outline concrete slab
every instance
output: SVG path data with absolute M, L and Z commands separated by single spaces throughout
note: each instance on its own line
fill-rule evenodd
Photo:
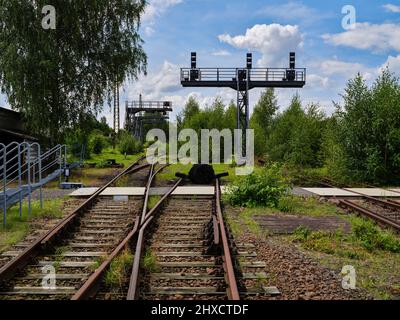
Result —
M 215 188 L 212 186 L 185 186 L 183 187 L 179 187 L 171 194 L 174 195 L 214 195 Z
M 292 190 L 292 194 L 298 196 L 313 196 L 314 194 L 308 191 L 307 191 L 303 188 L 298 187 L 294 187 Z
M 76 197 L 85 197 L 90 196 L 99 189 L 95 187 L 84 187 L 86 188 L 81 188 L 74 190 L 71 194 L 70 192 L 69 196 Z
M 383 189 L 377 188 L 346 188 L 347 191 L 358 193 L 372 197 L 400 197 L 400 194 L 395 192 Z
M 336 196 L 337 197 L 355 197 L 359 196 L 358 194 L 345 190 L 337 188 L 301 188 L 304 190 L 312 193 L 319 196 L 332 197 Z
M 145 188 L 131 187 L 133 188 L 119 187 L 109 187 L 100 194 L 103 196 L 140 196 L 144 194 L 144 192 Z M 74 191 L 70 194 L 70 196 L 75 197 L 85 197 L 90 196 L 99 189 L 94 187 L 93 187 L 90 187 L 86 188 L 81 188 Z
M 104 190 L 101 194 L 101 196 L 140 196 L 144 195 L 145 191 L 145 187 L 109 187 Z

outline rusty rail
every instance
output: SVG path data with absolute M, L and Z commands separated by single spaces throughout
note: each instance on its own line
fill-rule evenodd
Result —
M 140 264 L 144 243 L 144 233 L 147 227 L 154 217 L 154 215 L 156 212 L 164 202 L 172 193 L 179 185 L 183 181 L 180 178 L 169 190 L 157 203 L 156 205 L 145 214 L 143 222 L 140 227 L 139 234 L 136 246 L 135 254 L 130 280 L 128 292 L 127 296 L 127 300 L 135 300 L 138 298 L 139 290 L 138 291 L 139 286 Z
M 157 173 L 164 169 L 168 165 L 164 165 L 154 172 L 154 164 L 152 164 L 150 170 L 145 192 L 144 199 L 142 215 L 136 219 L 135 224 L 133 228 L 128 234 L 99 267 L 95 271 L 87 280 L 84 284 L 75 294 L 70 300 L 81 300 L 88 299 L 96 294 L 99 288 L 104 274 L 108 269 L 113 259 L 117 257 L 123 250 L 123 249 L 127 247 L 137 234 L 141 225 L 142 225 L 142 220 L 147 210 L 148 201 L 151 184 L 153 180 Z
M 362 207 L 358 205 L 347 200 L 340 200 L 339 203 L 368 217 L 380 223 L 384 224 L 393 228 L 398 231 L 400 231 L 400 223 L 390 218 L 385 217 L 372 211 Z
M 364 196 L 364 198 L 372 202 L 374 202 L 381 205 L 386 207 L 390 207 L 392 209 L 396 209 L 396 210 L 400 209 L 400 204 L 395 202 L 393 202 L 389 199 L 390 200 L 385 200 L 372 197 L 368 196 Z
M 230 249 L 223 216 L 222 212 L 221 203 L 221 192 L 219 179 L 216 179 L 215 187 L 216 205 L 216 210 L 219 228 L 220 238 L 221 236 L 222 248 L 223 252 L 222 255 L 223 261 L 223 265 L 225 272 L 225 278 L 227 285 L 227 294 L 229 300 L 240 300 L 240 297 L 237 285 Z
M 99 189 L 88 199 L 71 213 L 60 221 L 58 224 L 45 234 L 35 241 L 17 256 L 0 269 L 0 281 L 7 281 L 20 269 L 26 266 L 32 258 L 38 255 L 43 250 L 53 241 L 62 236 L 63 232 L 67 230 L 74 223 L 76 218 L 80 216 L 82 212 L 92 205 L 94 201 L 104 190 L 115 182 L 128 172 L 138 171 L 150 165 L 148 164 L 137 165 L 145 157 L 142 157 L 135 162 Z

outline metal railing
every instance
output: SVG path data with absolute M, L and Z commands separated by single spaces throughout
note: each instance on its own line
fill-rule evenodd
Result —
M 172 106 L 172 102 L 170 101 L 126 101 L 126 108 L 136 108 L 140 109 L 142 108 L 149 109 L 160 109 L 171 108 Z
M 31 143 L 25 142 L 21 143 L 13 142 L 8 145 L 0 144 L 0 176 L 2 192 L 0 194 L 3 210 L 3 224 L 6 225 L 8 207 L 19 201 L 19 213 L 22 217 L 22 200 L 26 195 L 28 198 L 28 214 L 31 215 L 31 195 L 34 190 L 39 189 L 40 205 L 42 208 L 43 204 L 42 187 L 48 180 L 49 176 L 59 170 L 57 175 L 61 176 L 62 171 L 66 164 L 67 154 L 67 150 L 65 145 L 58 145 L 42 153 L 41 146 L 37 143 Z M 18 196 L 18 200 L 14 199 Z
M 195 69 L 185 68 L 181 68 L 181 81 L 236 81 L 238 71 L 247 69 L 235 68 L 199 68 Z M 279 81 L 288 81 L 288 72 L 294 72 L 294 78 L 290 79 L 290 81 L 295 81 L 306 82 L 306 69 L 304 68 L 291 69 L 285 68 L 254 68 L 252 69 L 248 69 L 249 74 L 249 80 L 252 81 L 268 82 Z M 192 79 L 193 71 L 196 75 L 196 79 Z

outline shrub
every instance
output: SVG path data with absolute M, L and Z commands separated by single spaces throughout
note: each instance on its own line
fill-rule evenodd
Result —
M 106 137 L 105 137 L 101 134 L 97 132 L 95 132 L 90 136 L 89 143 L 90 151 L 95 154 L 101 154 L 104 148 L 106 148 L 108 144 L 108 141 Z
M 352 223 L 352 227 L 354 235 L 361 242 L 363 247 L 370 251 L 377 250 L 377 249 L 382 250 L 389 251 L 397 253 L 400 252 L 400 242 L 391 232 L 381 230 L 375 223 L 369 220 L 363 219 L 355 219 Z
M 273 165 L 268 168 L 262 168 L 259 172 L 235 179 L 233 183 L 228 188 L 228 200 L 232 205 L 237 206 L 253 207 L 258 206 L 277 207 L 280 199 L 286 192 L 288 187 L 282 176 L 280 168 L 276 165 Z
M 138 153 L 142 151 L 142 144 L 131 135 L 132 134 L 126 133 L 122 133 L 119 139 L 119 144 L 118 142 L 120 153 L 123 154 L 132 155 Z

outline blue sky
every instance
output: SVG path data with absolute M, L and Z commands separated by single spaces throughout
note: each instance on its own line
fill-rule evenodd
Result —
M 172 100 L 175 108 L 174 115 L 180 112 L 189 95 L 195 95 L 203 106 L 210 104 L 218 95 L 227 103 L 236 97 L 234 90 L 224 89 L 181 88 L 179 78 L 179 67 L 189 67 L 190 51 L 198 51 L 198 67 L 230 67 L 245 66 L 245 52 L 253 52 L 254 64 L 263 67 L 286 67 L 288 63 L 288 52 L 295 49 L 297 55 L 297 66 L 307 68 L 308 80 L 306 87 L 302 89 L 277 89 L 279 106 L 286 109 L 292 95 L 298 92 L 306 105 L 311 102 L 319 103 L 322 110 L 330 114 L 333 109 L 332 100 L 340 102 L 340 97 L 347 80 L 360 71 L 370 82 L 378 75 L 381 68 L 389 63 L 391 70 L 400 76 L 400 1 L 316 1 L 210 0 L 149 0 L 149 4 L 143 19 L 140 31 L 145 42 L 145 49 L 148 55 L 148 76 L 134 83 L 126 83 L 121 92 L 121 101 L 137 99 L 140 92 L 145 99 L 160 100 Z M 342 8 L 346 5 L 353 5 L 356 11 L 356 29 L 346 30 L 342 28 Z M 253 90 L 251 94 L 251 108 L 257 101 L 261 90 Z M 111 120 L 109 110 L 106 106 L 103 113 Z M 121 102 L 122 120 L 124 116 L 124 106 Z M 3 97 L 0 105 L 6 104 Z

